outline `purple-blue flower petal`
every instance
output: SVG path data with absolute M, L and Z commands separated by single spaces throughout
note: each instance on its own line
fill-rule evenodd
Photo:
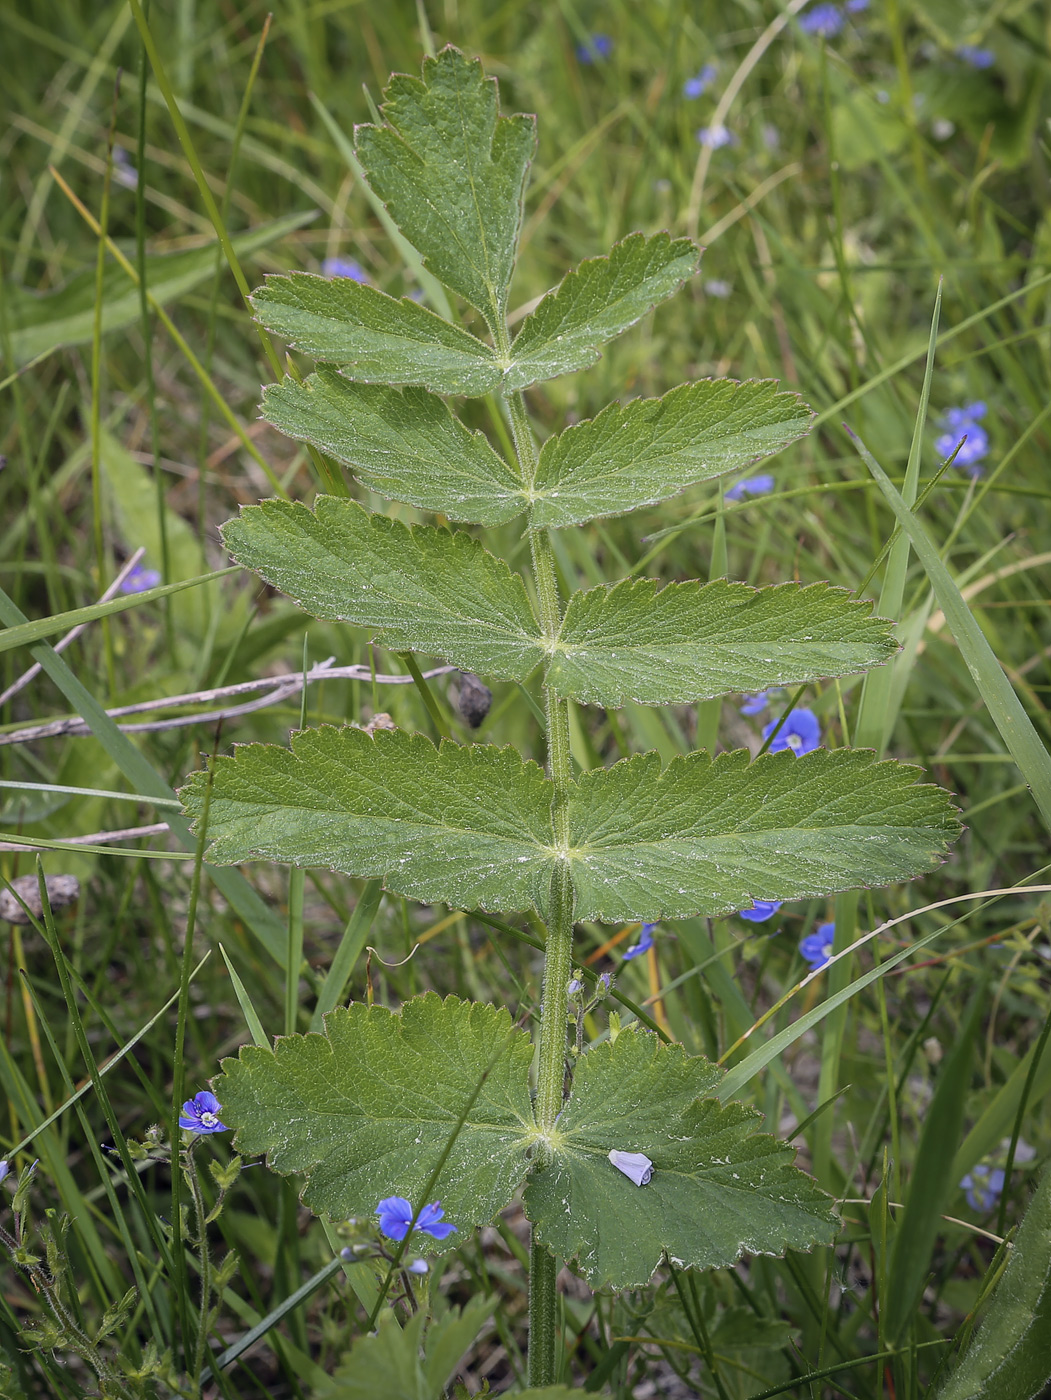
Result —
M 654 931 L 658 925 L 654 923 L 643 923 L 640 930 L 640 939 L 638 943 L 628 948 L 623 955 L 623 961 L 631 960 L 648 951 L 654 944 Z
M 769 751 L 774 753 L 789 749 L 799 756 L 810 752 L 819 747 L 821 738 L 820 725 L 816 715 L 804 706 L 790 711 L 783 725 L 779 716 L 763 727 L 762 735 L 765 740 L 778 731 L 769 746 Z
M 751 908 L 738 911 L 740 917 L 749 922 L 759 923 L 768 920 L 782 907 L 782 901 L 770 901 L 754 900 Z

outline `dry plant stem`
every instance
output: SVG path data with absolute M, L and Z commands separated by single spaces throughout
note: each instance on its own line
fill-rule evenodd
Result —
M 569 984 L 572 966 L 573 894 L 567 858 L 561 859 L 554 868 L 550 888 L 539 1042 L 536 1120 L 543 1135 L 537 1149 L 537 1166 L 544 1166 L 549 1154 L 547 1139 L 554 1130 L 564 1099 Z M 531 1242 L 529 1380 L 534 1388 L 556 1383 L 557 1260 L 535 1236 Z M 568 799 L 572 773 L 569 738 L 568 703 L 544 685 L 547 724 L 548 772 L 554 787 L 552 811 L 556 845 L 565 852 L 569 846 Z M 550 539 L 545 530 L 529 529 L 534 577 L 545 636 L 554 641 L 560 630 L 563 618 Z M 515 394 L 507 400 L 522 480 L 533 483 L 538 457 L 522 394 Z
M 200 691 L 109 709 L 105 713 L 112 718 L 193 704 L 200 704 L 262 690 L 272 692 L 248 704 L 163 720 L 116 726 L 124 732 L 146 732 L 211 722 L 252 712 L 291 697 L 306 685 L 322 680 L 347 679 L 394 685 L 411 685 L 416 683 L 411 675 L 373 674 L 368 667 L 358 666 L 334 667 L 331 658 L 312 667 L 306 675 L 299 673 L 276 677 L 266 677 L 216 689 Z M 78 715 L 0 734 L 0 746 L 74 734 L 90 734 L 90 726 Z M 455 672 L 460 668 L 443 666 L 422 673 L 425 681 Z

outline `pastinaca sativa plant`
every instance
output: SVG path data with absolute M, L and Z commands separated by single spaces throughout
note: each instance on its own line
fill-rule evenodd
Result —
M 746 1251 L 777 1254 L 831 1240 L 837 1227 L 828 1201 L 775 1138 L 757 1134 L 752 1110 L 718 1098 L 719 1069 L 635 1026 L 580 1057 L 567 1094 L 567 1014 L 575 920 L 623 921 L 728 914 L 759 900 L 785 900 L 902 880 L 935 868 L 958 827 L 948 794 L 869 751 L 689 754 L 664 765 L 655 752 L 574 774 L 567 705 L 679 704 L 865 670 L 894 654 L 891 625 L 828 584 L 623 581 L 560 597 L 551 533 L 660 501 L 764 457 L 808 432 L 810 409 L 774 383 L 705 380 L 608 408 L 537 446 L 522 390 L 593 363 L 606 343 L 692 276 L 699 255 L 689 240 L 637 233 L 573 270 L 509 333 L 506 312 L 536 127 L 532 116 L 499 116 L 496 83 L 452 47 L 424 62 L 422 80 L 396 76 L 385 93 L 384 124 L 357 128 L 356 152 L 373 190 L 435 278 L 482 317 L 489 338 L 370 285 L 303 274 L 271 277 L 252 299 L 261 324 L 319 363 L 315 373 L 265 390 L 264 418 L 347 466 L 363 487 L 458 523 L 489 527 L 520 519 L 532 554 L 528 581 L 466 530 L 403 524 L 338 496 L 305 505 L 276 499 L 246 509 L 222 531 L 230 554 L 317 618 L 353 623 L 393 650 L 423 652 L 490 680 L 524 683 L 539 672 L 546 704 L 547 770 L 507 748 L 350 727 L 305 729 L 287 747 L 246 744 L 191 780 L 183 795 L 191 815 L 207 815 L 212 861 L 275 860 L 377 878 L 394 894 L 468 911 L 535 912 L 546 925 L 541 1015 L 535 1037 L 513 1025 L 508 1009 L 425 994 L 392 1011 L 359 1003 L 329 1014 L 324 1035 L 291 1036 L 227 1062 L 215 1088 L 242 1155 L 266 1152 L 275 1171 L 305 1173 L 304 1203 L 335 1220 L 369 1215 L 391 1194 L 421 1206 L 438 1196 L 458 1233 L 426 1247 L 447 1249 L 508 1205 L 521 1185 L 532 1230 L 530 1382 L 554 1382 L 557 1261 L 572 1260 L 593 1286 L 644 1286 L 665 1256 L 681 1267 L 725 1267 Z M 498 394 L 515 444 L 511 462 L 458 419 L 443 396 L 478 396 Z

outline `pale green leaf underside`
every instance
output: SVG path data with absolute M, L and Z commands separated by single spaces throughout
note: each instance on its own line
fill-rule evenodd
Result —
M 886 660 L 897 650 L 889 622 L 871 616 L 871 604 L 851 600 L 847 592 L 822 583 L 806 586 L 790 583 L 757 589 L 723 580 L 672 584 L 658 591 L 654 580 L 637 580 L 580 592 L 571 597 L 546 681 L 559 693 L 583 701 L 616 708 L 629 699 L 645 704 L 685 703 L 733 692 L 757 691 L 772 685 L 787 685 L 860 671 Z
M 414 1253 L 455 1247 L 472 1228 L 488 1223 L 511 1199 L 525 1171 L 525 1153 L 535 1130 L 528 1085 L 533 1049 L 527 1034 L 513 1027 L 507 1010 L 429 994 L 407 1001 L 399 1014 L 358 1002 L 326 1016 L 326 1033 L 279 1038 L 275 1050 L 246 1045 L 237 1059 L 227 1059 L 214 1086 L 227 1125 L 237 1129 L 236 1148 L 246 1157 L 266 1152 L 268 1165 L 277 1172 L 306 1174 L 303 1202 L 315 1213 L 336 1220 L 373 1217 L 379 1200 L 397 1194 L 418 1205 L 429 1177 L 479 1082 L 488 1074 L 446 1161 L 434 1193 L 459 1231 L 440 1244 L 421 1232 L 411 1238 Z
M 278 860 L 305 867 L 324 866 L 353 875 L 382 878 L 390 891 L 426 902 L 445 902 L 462 909 L 523 910 L 546 905 L 552 863 L 551 789 L 540 768 L 508 748 L 444 742 L 438 750 L 424 737 L 380 730 L 373 739 L 360 730 L 321 727 L 293 735 L 291 750 L 272 745 L 238 745 L 233 756 L 216 759 L 207 830 L 214 842 L 210 858 L 223 865 L 251 859 Z M 181 793 L 188 812 L 201 817 L 209 780 L 197 773 Z
M 392 648 L 440 656 L 465 669 L 493 677 L 524 681 L 539 661 L 539 628 L 521 578 L 464 532 L 452 532 L 424 526 L 410 528 L 383 515 L 371 515 L 354 501 L 320 496 L 313 511 L 298 503 L 271 500 L 245 509 L 221 531 L 230 555 L 320 619 L 343 621 L 369 629 Z
M 1047 1344 L 1051 1329 L 1051 1171 L 1045 1171 L 1026 1212 L 991 1303 L 972 1343 L 934 1394 L 934 1400 L 1035 1400 L 1044 1394 L 1051 1375 L 1051 1353 Z
M 743 1253 L 772 1254 L 832 1241 L 837 1228 L 828 1197 L 791 1164 L 794 1153 L 771 1137 L 753 1132 L 760 1116 L 738 1104 L 722 1105 L 710 1097 L 722 1074 L 702 1057 L 688 1057 L 680 1045 L 664 1046 L 650 1033 L 630 1031 L 594 1047 L 578 1063 L 569 1102 L 559 1117 L 552 1164 L 530 1178 L 525 1193 L 526 1210 L 541 1238 L 561 1259 L 575 1257 L 591 1285 L 621 1288 L 645 1286 L 666 1252 L 680 1267 L 712 1268 L 730 1265 Z M 651 1183 L 638 1187 L 607 1160 L 610 1149 L 644 1153 L 654 1165 Z
M 819 750 L 798 758 L 788 750 L 750 763 L 747 752 L 688 755 L 662 769 L 657 754 L 645 754 L 581 776 L 570 790 L 570 861 L 578 919 L 622 920 L 724 915 L 749 906 L 754 899 L 787 900 L 907 879 L 936 867 L 959 827 L 946 791 L 914 782 L 918 770 L 892 762 L 877 763 L 871 751 Z M 381 877 L 393 893 L 467 909 L 544 912 L 557 848 L 551 816 L 552 787 L 536 764 L 524 763 L 512 749 L 444 743 L 437 750 L 422 736 L 325 728 L 294 735 L 292 749 L 250 744 L 215 762 L 208 821 L 212 860 L 219 865 L 260 858 L 331 868 L 362 877 Z M 202 816 L 209 778 L 197 773 L 182 793 L 190 816 Z
M 616 245 L 608 255 L 587 260 L 567 274 L 524 321 L 512 347 L 512 361 L 504 385 L 509 390 L 522 389 L 534 383 L 591 365 L 599 358 L 599 347 L 638 321 L 655 304 L 673 294 L 696 269 L 699 253 L 689 239 L 672 240 L 666 232 L 649 238 L 635 232 Z
M 385 90 L 381 109 L 386 125 L 356 128 L 356 149 L 371 186 L 434 275 L 482 312 L 493 329 L 503 320 L 520 227 L 525 181 L 535 146 L 535 119 L 529 116 L 499 117 L 497 83 L 484 75 L 480 63 L 447 46 L 437 57 L 424 59 L 422 80 L 397 74 Z
M 272 276 L 251 296 L 252 305 L 262 326 L 318 361 L 341 364 L 349 378 L 366 383 L 422 385 L 442 394 L 482 395 L 499 385 L 503 372 L 490 346 L 408 298 L 397 299 L 373 287 L 347 278 L 328 279 L 299 271 L 287 276 Z
M 527 503 L 522 482 L 515 471 L 494 450 L 484 435 L 466 428 L 439 397 L 416 388 L 395 389 L 352 382 L 332 370 L 323 368 L 299 385 L 290 378 L 265 389 L 262 416 L 288 436 L 310 442 L 351 469 L 363 484 L 387 497 L 447 515 L 451 519 L 491 526 L 506 522 L 523 511 Z
M 693 484 L 722 476 L 778 451 L 807 433 L 814 415 L 795 393 L 780 391 L 776 381 L 705 380 L 677 387 L 659 399 L 637 399 L 623 406 L 612 404 L 595 418 L 569 428 L 544 443 L 535 480 L 532 525 L 558 527 L 625 512 L 669 498 Z

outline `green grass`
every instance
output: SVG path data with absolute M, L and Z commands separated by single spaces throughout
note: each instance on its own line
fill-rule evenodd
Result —
M 44 671 L 0 709 L 0 873 L 7 882 L 36 868 L 18 841 L 44 841 L 43 870 L 80 877 L 82 897 L 47 929 L 7 926 L 0 1153 L 33 1174 L 25 1243 L 42 1256 L 48 1229 L 68 1335 L 46 1345 L 47 1295 L 11 1268 L 0 1291 L 0 1394 L 80 1398 L 104 1375 L 144 1368 L 150 1342 L 183 1378 L 212 1361 L 222 1396 L 305 1396 L 365 1329 L 377 1292 L 368 1266 L 331 1267 L 338 1248 L 371 1237 L 365 1226 L 326 1229 L 299 1209 L 294 1188 L 255 1165 L 238 1175 L 206 1237 L 221 1310 L 213 1329 L 198 1318 L 202 1255 L 192 1190 L 210 1207 L 221 1186 L 204 1163 L 230 1159 L 222 1135 L 198 1144 L 199 1187 L 172 1173 L 164 1151 L 177 1109 L 241 1043 L 318 1023 L 317 1010 L 369 995 L 389 1005 L 426 988 L 536 1007 L 536 939 L 509 940 L 489 921 L 417 906 L 325 872 L 202 871 L 194 839 L 165 804 L 186 775 L 236 740 L 285 741 L 292 726 L 390 716 L 427 734 L 450 721 L 445 683 L 388 685 L 369 676 L 409 671 L 352 630 L 315 622 L 224 567 L 216 528 L 244 502 L 346 488 L 329 467 L 257 421 L 259 386 L 280 374 L 284 348 L 262 343 L 239 292 L 273 272 L 353 256 L 385 290 L 429 289 L 353 173 L 346 140 L 393 71 L 416 71 L 427 44 L 458 43 L 500 78 L 503 109 L 537 111 L 541 135 L 513 301 L 524 307 L 576 263 L 636 229 L 692 234 L 707 246 L 699 278 L 584 371 L 528 394 L 541 434 L 621 399 L 710 375 L 780 378 L 818 411 L 815 433 L 771 462 L 776 491 L 723 509 L 713 487 L 558 538 L 557 565 L 568 589 L 639 572 L 653 577 L 830 580 L 878 599 L 906 646 L 883 673 L 806 690 L 829 744 L 866 743 L 918 763 L 955 792 L 968 829 L 946 866 L 922 883 L 784 908 L 771 924 L 687 921 L 660 929 L 656 958 L 625 964 L 617 989 L 692 1050 L 727 1059 L 735 1090 L 798 1140 L 802 1164 L 847 1205 L 836 1248 L 702 1277 L 664 1277 L 655 1292 L 593 1298 L 571 1279 L 565 1286 L 566 1383 L 625 1399 L 649 1377 L 660 1394 L 709 1393 L 708 1355 L 727 1400 L 767 1394 L 919 1397 L 991 1282 L 997 1236 L 1017 1225 L 1051 1144 L 1051 1061 L 1032 1062 L 1045 1019 L 1051 922 L 1045 821 L 1051 607 L 1046 541 L 1051 380 L 1051 227 L 1047 206 L 1050 53 L 1040 4 L 1016 4 L 986 29 L 984 5 L 922 0 L 873 5 L 824 46 L 790 20 L 754 60 L 746 56 L 781 10 L 774 0 L 531 5 L 462 1 L 282 4 L 258 55 L 267 6 L 167 0 L 146 11 L 165 76 L 145 65 L 134 5 L 43 0 L 6 6 L 0 324 L 0 624 L 0 692 L 39 659 Z M 525 1256 L 520 1218 L 464 1243 L 435 1289 L 455 1304 L 491 1292 L 494 1319 L 460 1369 L 470 1388 L 512 1389 L 524 1375 Z M 573 756 L 586 768 L 650 747 L 672 756 L 711 732 L 727 747 L 755 741 L 759 731 L 727 705 L 573 712 Z M 296 671 L 330 657 L 365 671 L 222 721 L 122 734 L 104 710 Z M 977 482 L 935 453 L 940 414 L 984 400 L 991 449 Z M 481 738 L 540 754 L 535 695 L 499 684 Z M 799 992 L 798 938 L 834 915 L 838 949 L 890 919 L 894 924 Z M 170 590 L 122 610 L 95 605 L 127 555 L 142 545 Z M 1000 1210 L 974 1211 L 956 1183 L 983 1159 L 1004 1167 L 1011 1138 L 1021 1138 Z M 578 953 L 592 973 L 615 968 L 634 931 L 582 925 Z M 725 119 L 738 144 L 705 154 L 695 138 L 746 57 L 748 69 Z M 11 742 L 20 730 L 77 712 L 92 733 Z M 144 199 L 105 172 L 112 139 L 145 174 Z M 144 301 L 89 219 L 102 227 L 164 307 Z M 167 289 L 154 255 L 203 248 Z M 989 45 L 996 64 L 979 72 L 953 56 L 961 41 Z M 576 48 L 595 30 L 614 40 L 608 59 L 581 63 Z M 719 69 L 709 93 L 687 101 L 681 84 L 710 61 Z M 502 446 L 495 406 L 477 399 L 466 415 Z M 97 836 L 171 819 L 173 839 Z M 526 563 L 528 550 L 510 525 L 496 536 L 506 558 Z M 129 1289 L 136 1290 L 97 1347 L 85 1348 Z M 83 619 L 87 630 L 57 659 L 57 635 Z M 601 1009 L 584 1027 L 589 1040 L 608 1030 Z M 287 218 L 275 236 L 237 236 Z

